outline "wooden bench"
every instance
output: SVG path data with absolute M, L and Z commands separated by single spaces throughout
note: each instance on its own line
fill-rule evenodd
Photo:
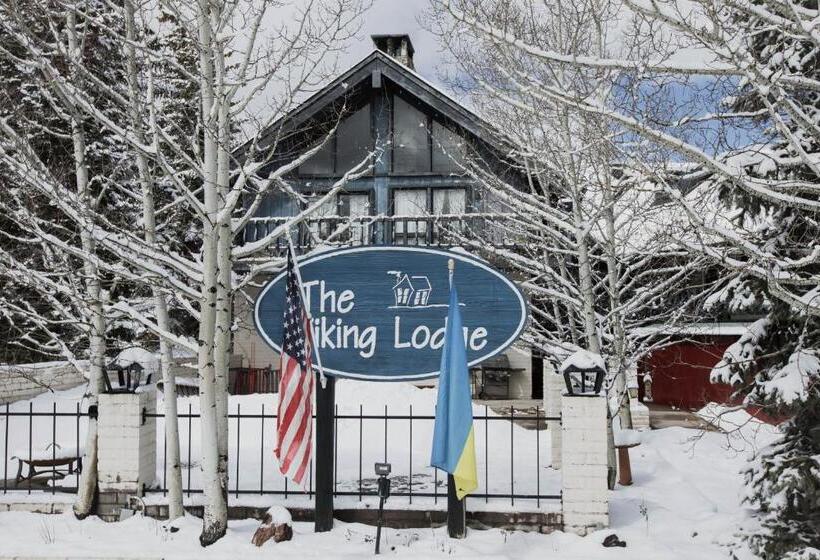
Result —
M 64 456 L 66 457 L 46 458 L 33 458 L 11 457 L 18 460 L 18 470 L 16 478 L 16 485 L 27 482 L 36 483 L 45 483 L 50 480 L 61 480 L 66 477 L 82 471 L 82 456 Z M 25 476 L 23 473 L 24 465 L 29 469 Z

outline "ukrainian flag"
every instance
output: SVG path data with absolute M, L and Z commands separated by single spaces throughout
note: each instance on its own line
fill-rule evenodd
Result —
M 438 394 L 431 461 L 431 465 L 453 475 L 458 499 L 462 499 L 477 488 L 477 477 L 470 383 L 465 344 L 456 288 L 452 281 L 444 347 L 441 361 Z

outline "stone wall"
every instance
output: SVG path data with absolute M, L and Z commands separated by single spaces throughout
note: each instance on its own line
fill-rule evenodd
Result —
M 60 390 L 72 388 L 82 384 L 86 381 L 82 374 L 73 365 L 63 362 L 51 362 L 47 363 L 11 365 L 0 366 L 0 404 L 31 398 L 37 395 L 50 390 Z

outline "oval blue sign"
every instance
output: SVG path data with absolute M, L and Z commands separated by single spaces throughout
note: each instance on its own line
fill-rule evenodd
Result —
M 323 367 L 327 374 L 351 378 L 394 381 L 430 378 L 438 376 L 449 300 L 448 259 L 456 261 L 454 281 L 458 290 L 469 364 L 474 365 L 502 352 L 521 334 L 527 319 L 527 306 L 523 295 L 514 283 L 482 261 L 462 253 L 417 247 L 372 246 L 347 248 L 317 254 L 298 260 L 312 321 L 314 342 L 320 353 Z M 284 271 L 266 285 L 256 300 L 254 317 L 257 329 L 264 340 L 277 351 L 281 353 L 285 276 Z

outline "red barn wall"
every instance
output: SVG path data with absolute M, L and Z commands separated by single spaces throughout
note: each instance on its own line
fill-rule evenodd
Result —
M 728 346 L 736 340 L 736 336 L 715 336 L 681 341 L 654 351 L 639 363 L 639 400 L 644 401 L 643 373 L 651 372 L 652 380 L 652 403 L 687 409 L 698 409 L 709 402 L 727 403 L 732 391 L 729 386 L 709 383 L 710 370 L 719 362 Z

